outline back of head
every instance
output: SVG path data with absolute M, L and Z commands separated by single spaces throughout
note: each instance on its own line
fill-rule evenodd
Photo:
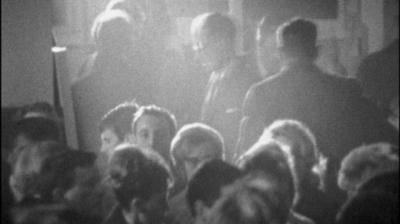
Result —
M 225 152 L 223 139 L 219 132 L 213 128 L 207 125 L 200 123 L 192 123 L 184 126 L 178 131 L 171 143 L 171 156 L 175 166 L 179 166 L 187 155 L 191 153 L 187 151 L 188 149 L 181 146 L 185 143 L 192 146 L 196 146 L 204 144 L 208 144 L 211 146 L 207 149 L 213 150 L 214 158 L 217 159 L 224 159 Z
M 196 172 L 192 178 L 189 182 L 188 187 L 188 191 L 186 197 L 190 209 L 193 216 L 196 216 L 195 203 L 199 201 L 203 203 L 206 207 L 212 207 L 214 203 L 219 197 L 221 193 L 222 188 L 232 183 L 241 176 L 241 171 L 237 168 L 221 160 L 211 160 L 211 161 L 204 163 Z
M 169 168 L 163 158 L 159 155 L 150 151 L 145 151 L 131 145 L 119 145 L 116 149 L 110 160 L 109 167 L 110 177 L 113 183 L 114 190 L 116 190 L 117 195 L 117 199 L 124 208 L 128 208 L 133 198 L 137 198 L 146 200 L 156 194 L 162 193 L 166 195 L 171 182 L 171 176 Z M 120 196 L 117 192 L 124 194 Z M 120 172 L 121 170 L 125 170 L 125 172 Z
M 133 42 L 134 31 L 131 17 L 125 12 L 121 10 L 113 9 L 115 10 L 108 10 L 101 13 L 97 16 L 92 27 L 91 33 L 94 40 L 99 50 L 111 51 L 115 50 L 116 51 L 126 49 L 131 49 Z
M 231 186 L 227 187 L 224 191 L 222 196 L 215 204 L 211 213 L 209 223 L 216 224 L 253 224 L 286 223 L 288 218 L 290 208 L 282 204 L 285 199 L 279 198 L 280 193 L 277 193 L 279 186 L 274 180 L 268 178 L 262 173 L 254 173 L 245 177 Z
M 239 167 L 246 173 L 258 172 L 260 171 L 264 173 L 267 177 L 273 179 L 281 185 L 281 193 L 287 196 L 286 200 L 287 206 L 291 207 L 295 196 L 295 185 L 293 175 L 286 156 L 282 150 L 280 145 L 276 142 L 270 141 L 271 142 L 258 143 L 253 146 L 245 153 L 241 157 L 238 162 Z
M 135 103 L 126 102 L 121 104 L 120 104 L 105 114 L 101 120 L 100 125 L 100 130 L 103 131 L 106 129 L 110 129 L 114 131 L 120 141 L 123 141 L 126 136 L 130 133 L 131 133 L 131 124 L 133 120 L 133 117 L 136 112 L 139 106 Z
M 359 147 L 352 150 L 342 161 L 341 167 L 339 173 L 339 178 L 338 182 L 339 186 L 343 189 L 350 190 L 355 190 L 361 183 L 374 176 L 381 173 L 389 171 L 393 171 L 398 170 L 399 166 L 399 161 L 398 156 L 395 152 L 394 146 L 387 143 L 374 143 L 376 144 L 364 145 Z
M 146 20 L 146 16 L 144 10 L 141 6 L 140 4 L 135 1 L 127 0 L 110 0 L 105 9 L 105 11 L 114 10 L 122 10 L 128 13 L 130 17 L 134 20 L 136 24 L 140 25 L 141 24 Z
M 302 58 L 315 59 L 317 55 L 316 49 L 317 33 L 317 29 L 316 25 L 312 22 L 308 20 L 300 18 L 295 18 L 281 25 L 278 29 L 277 33 L 277 37 L 278 47 L 288 56 L 298 58 Z
M 39 178 L 47 160 L 56 156 L 68 150 L 66 146 L 55 142 L 49 141 L 43 141 L 35 144 L 31 147 L 24 149 L 18 157 L 15 167 L 14 171 L 11 178 L 11 185 L 14 190 L 22 195 L 23 197 L 32 196 L 36 194 L 40 194 L 39 186 L 41 182 Z
M 205 13 L 198 16 L 193 19 L 191 26 L 191 34 L 199 37 L 200 33 L 204 33 L 209 39 L 208 41 L 218 41 L 222 40 L 228 43 L 233 47 L 235 43 L 236 37 L 236 29 L 235 25 L 231 19 L 227 16 L 219 13 L 213 12 L 208 12 L 210 13 Z
M 56 155 L 49 157 L 45 160 L 40 173 L 40 182 L 38 188 L 45 199 L 51 201 L 56 201 L 64 198 L 64 194 L 70 189 L 76 185 L 79 180 L 76 176 L 76 169 L 80 167 L 85 168 L 93 167 L 97 156 L 92 152 L 88 152 L 77 150 L 69 150 Z M 54 198 L 53 192 L 57 189 L 61 194 L 55 196 L 60 198 Z
M 60 141 L 60 132 L 59 128 L 57 124 L 54 120 L 48 118 L 42 117 L 30 117 L 28 118 L 24 118 L 16 122 L 13 133 L 14 133 L 14 138 L 20 135 L 22 135 L 30 140 L 34 142 L 45 141 Z
M 173 136 L 176 134 L 177 124 L 175 116 L 169 111 L 167 109 L 159 107 L 155 105 L 149 105 L 145 106 L 141 106 L 135 114 L 134 117 L 132 124 L 132 130 L 134 134 L 136 133 L 137 123 L 140 118 L 145 115 L 148 115 L 156 117 L 160 119 L 164 119 L 168 124 L 168 128 L 171 136 Z
M 398 198 L 391 194 L 380 192 L 363 192 L 351 198 L 343 205 L 338 214 L 336 218 L 336 224 L 391 224 L 399 222 L 398 217 Z

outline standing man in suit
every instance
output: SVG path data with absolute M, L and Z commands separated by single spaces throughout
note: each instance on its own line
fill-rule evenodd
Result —
M 199 60 L 211 73 L 206 89 L 206 93 L 201 112 L 201 121 L 217 129 L 222 135 L 225 140 L 227 151 L 227 156 L 228 162 L 232 157 L 235 144 L 237 137 L 237 132 L 241 115 L 240 109 L 245 95 L 251 85 L 260 80 L 260 76 L 258 72 L 256 63 L 252 63 L 249 59 L 249 57 L 239 56 L 235 54 L 236 28 L 233 22 L 228 16 L 217 13 L 206 13 L 196 17 L 191 24 L 191 31 L 193 42 L 193 47 Z
M 244 116 L 242 120 L 239 140 L 237 146 L 237 154 L 241 153 L 248 149 L 260 136 L 264 128 L 277 119 L 293 119 L 298 120 L 308 125 L 315 134 L 317 142 L 322 152 L 328 157 L 327 186 L 333 187 L 334 192 L 339 192 L 335 182 L 341 158 L 353 148 L 362 144 L 380 141 L 398 142 L 398 133 L 386 122 L 377 109 L 368 101 L 361 97 L 361 90 L 353 80 L 346 78 L 338 77 L 322 72 L 314 63 L 317 56 L 318 49 L 316 45 L 317 35 L 317 28 L 315 24 L 305 19 L 298 18 L 285 23 L 279 27 L 277 33 L 278 47 L 283 66 L 279 73 L 251 87 L 246 96 L 243 108 Z

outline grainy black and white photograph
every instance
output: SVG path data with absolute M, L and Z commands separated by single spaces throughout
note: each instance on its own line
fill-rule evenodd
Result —
M 1 224 L 395 224 L 399 223 L 399 0 L 1 0 Z

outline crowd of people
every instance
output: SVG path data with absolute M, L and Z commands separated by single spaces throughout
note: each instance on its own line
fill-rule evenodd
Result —
M 9 131 L 11 138 L 2 145 L 2 223 L 29 224 L 289 224 L 351 224 L 364 223 L 398 224 L 398 102 L 398 83 L 380 81 L 377 88 L 370 87 L 380 74 L 378 63 L 374 74 L 366 73 L 363 65 L 358 74 L 359 80 L 326 73 L 314 64 L 318 56 L 317 27 L 312 21 L 301 18 L 284 19 L 267 16 L 260 21 L 256 35 L 257 51 L 252 55 L 238 55 L 235 51 L 237 30 L 232 19 L 221 13 L 207 12 L 194 18 L 191 25 L 194 55 L 181 58 L 163 46 L 167 31 L 157 32 L 158 28 L 146 13 L 139 1 L 112 0 L 105 10 L 95 20 L 92 31 L 98 49 L 87 61 L 78 80 L 72 85 L 79 149 L 73 149 L 66 144 L 61 119 L 49 103 L 37 103 L 21 111 Z M 398 70 L 385 68 L 385 76 L 398 76 Z M 155 49 L 151 42 L 156 40 L 159 48 Z M 203 87 L 204 94 L 194 93 Z

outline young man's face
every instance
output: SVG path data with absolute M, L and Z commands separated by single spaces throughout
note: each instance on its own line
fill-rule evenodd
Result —
M 147 149 L 152 149 L 159 153 L 169 162 L 169 152 L 170 144 L 173 138 L 172 133 L 170 133 L 169 123 L 165 119 L 151 115 L 142 115 L 137 122 L 135 135 L 136 139 L 137 146 Z
M 115 132 L 112 128 L 106 128 L 101 134 L 101 147 L 100 152 L 108 155 L 112 155 L 111 154 L 116 146 L 122 143 L 122 139 L 121 141 Z

